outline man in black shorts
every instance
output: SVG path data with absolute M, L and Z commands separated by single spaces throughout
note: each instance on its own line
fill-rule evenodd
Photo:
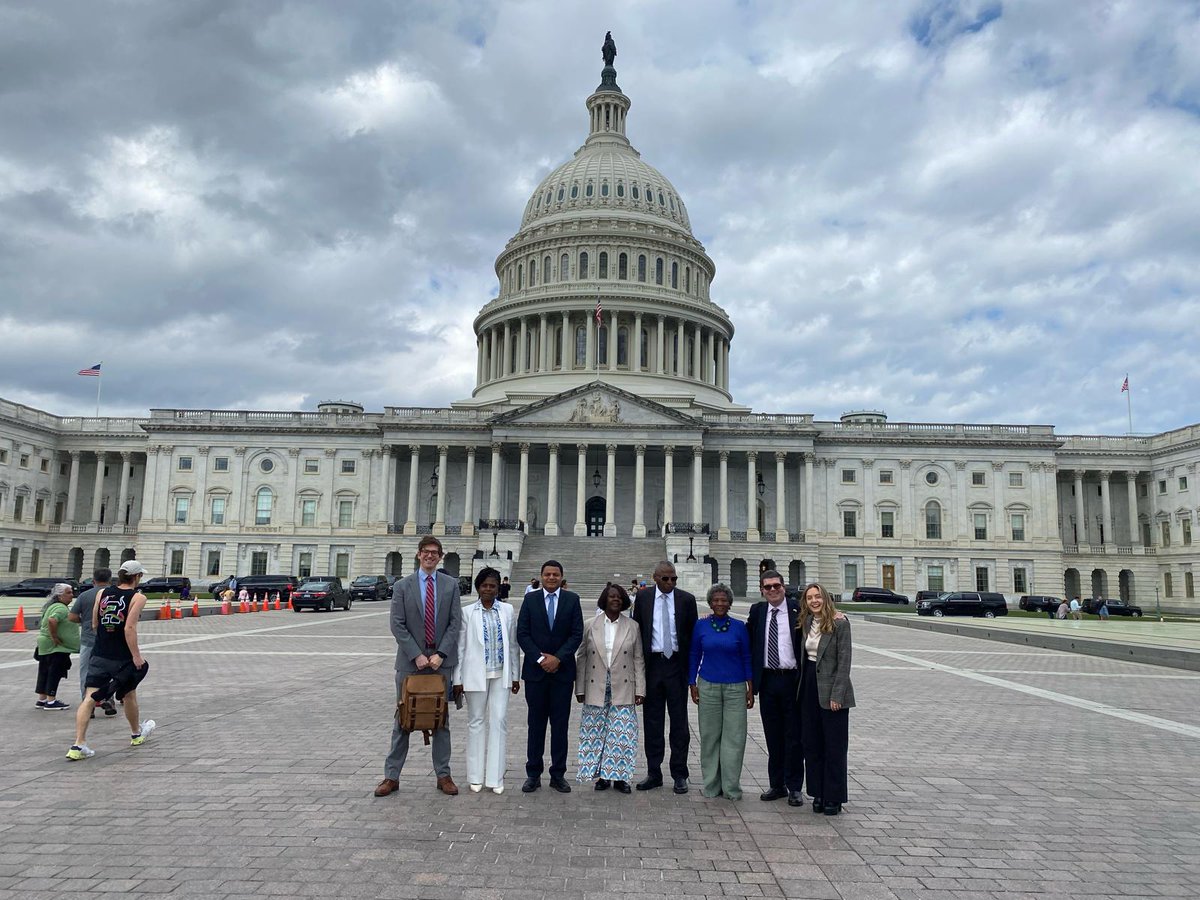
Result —
M 139 583 L 146 573 L 144 567 L 135 560 L 123 562 L 117 574 L 117 585 L 106 589 L 92 608 L 92 622 L 95 640 L 85 680 L 86 696 L 77 711 L 75 742 L 66 754 L 67 759 L 74 761 L 86 759 L 95 754 L 86 744 L 87 727 L 96 704 L 114 696 L 124 702 L 124 710 L 131 729 L 131 746 L 141 746 L 156 726 L 153 720 L 140 721 L 136 689 L 148 671 L 148 664 L 142 657 L 138 643 L 137 625 L 147 597 L 139 591 Z

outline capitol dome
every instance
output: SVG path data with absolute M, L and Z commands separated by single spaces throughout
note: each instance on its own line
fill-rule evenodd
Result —
M 709 290 L 716 266 L 693 234 L 685 203 L 669 180 L 642 159 L 625 134 L 630 101 L 617 84 L 615 68 L 605 64 L 598 89 L 585 101 L 589 116 L 588 137 L 571 158 L 543 178 L 525 206 L 518 230 L 496 260 L 499 293 L 476 316 L 477 374 L 475 391 L 463 406 L 514 406 L 532 402 L 599 380 L 672 407 L 729 410 L 733 405 L 728 389 L 729 343 L 734 331 L 729 315 L 711 300 Z

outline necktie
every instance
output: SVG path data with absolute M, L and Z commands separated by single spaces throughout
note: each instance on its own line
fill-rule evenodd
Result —
M 767 650 L 767 660 L 768 668 L 775 669 L 780 668 L 779 638 L 778 619 L 779 608 L 775 607 L 770 611 L 772 612 L 769 628 Z
M 669 622 L 668 611 L 668 598 L 664 595 L 660 595 L 660 634 L 662 638 L 663 655 L 665 659 L 669 659 L 673 652 L 673 643 L 671 634 L 668 631 Z
M 424 616 L 425 643 L 427 648 L 435 647 L 435 593 L 433 576 L 427 576 L 425 583 Z
M 553 627 L 556 611 L 556 593 L 550 593 L 547 597 L 547 614 L 551 627 Z

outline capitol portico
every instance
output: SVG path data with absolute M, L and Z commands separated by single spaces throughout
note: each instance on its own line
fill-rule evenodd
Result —
M 6 580 L 31 575 L 77 576 L 136 553 L 153 574 L 186 574 L 200 585 L 235 572 L 354 575 L 411 572 L 418 535 L 428 531 L 444 537 L 447 569 L 465 574 L 487 562 L 526 579 L 548 551 L 569 561 L 567 578 L 583 588 L 648 574 L 656 559 L 670 555 L 694 589 L 719 579 L 753 595 L 759 563 L 770 559 L 793 584 L 818 579 L 837 591 L 876 584 L 902 591 L 956 589 L 1114 597 L 1193 610 L 1200 424 L 1153 436 L 1060 436 L 1051 425 L 897 423 L 880 412 L 850 412 L 837 421 L 816 421 L 808 414 L 757 413 L 735 402 L 730 390 L 731 316 L 711 299 L 716 267 L 692 232 L 685 203 L 671 183 L 640 157 L 625 134 L 631 104 L 608 65 L 587 104 L 587 137 L 575 156 L 546 176 L 526 205 L 519 229 L 497 258 L 498 293 L 477 314 L 477 382 L 470 397 L 445 408 L 394 406 L 372 413 L 352 402 L 330 401 L 309 412 L 157 409 L 138 419 L 63 417 L 0 400 L 0 568 Z

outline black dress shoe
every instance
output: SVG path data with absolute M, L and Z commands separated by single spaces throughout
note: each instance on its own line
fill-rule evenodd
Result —
M 782 787 L 771 787 L 769 790 L 760 794 L 760 800 L 765 801 L 774 801 L 788 796 L 788 791 Z
M 595 780 L 594 786 L 594 790 L 599 791 L 606 791 L 610 786 L 610 782 L 606 779 L 599 778 Z
M 823 813 L 825 805 L 823 799 L 819 798 L 814 798 L 812 802 L 812 809 L 814 813 Z
M 632 792 L 628 782 L 621 780 L 615 780 L 612 785 L 615 790 L 623 794 L 629 794 Z
M 541 781 L 539 776 L 529 776 L 524 781 L 521 788 L 522 792 L 526 793 L 530 793 L 539 789 L 541 785 Z
M 644 779 L 636 784 L 636 788 L 640 791 L 645 791 L 661 787 L 663 783 L 662 775 L 649 775 Z
M 549 783 L 551 788 L 560 793 L 570 793 L 572 789 L 563 777 L 559 776 L 551 776 Z
M 674 778 L 674 783 L 673 790 L 675 794 L 686 794 L 689 789 L 688 779 L 686 777 Z
M 835 816 L 839 814 L 841 810 L 841 803 L 828 803 L 824 805 L 823 812 L 825 816 Z
M 791 807 L 801 807 L 804 805 L 803 794 L 799 791 L 790 791 L 788 794 L 788 805 Z

